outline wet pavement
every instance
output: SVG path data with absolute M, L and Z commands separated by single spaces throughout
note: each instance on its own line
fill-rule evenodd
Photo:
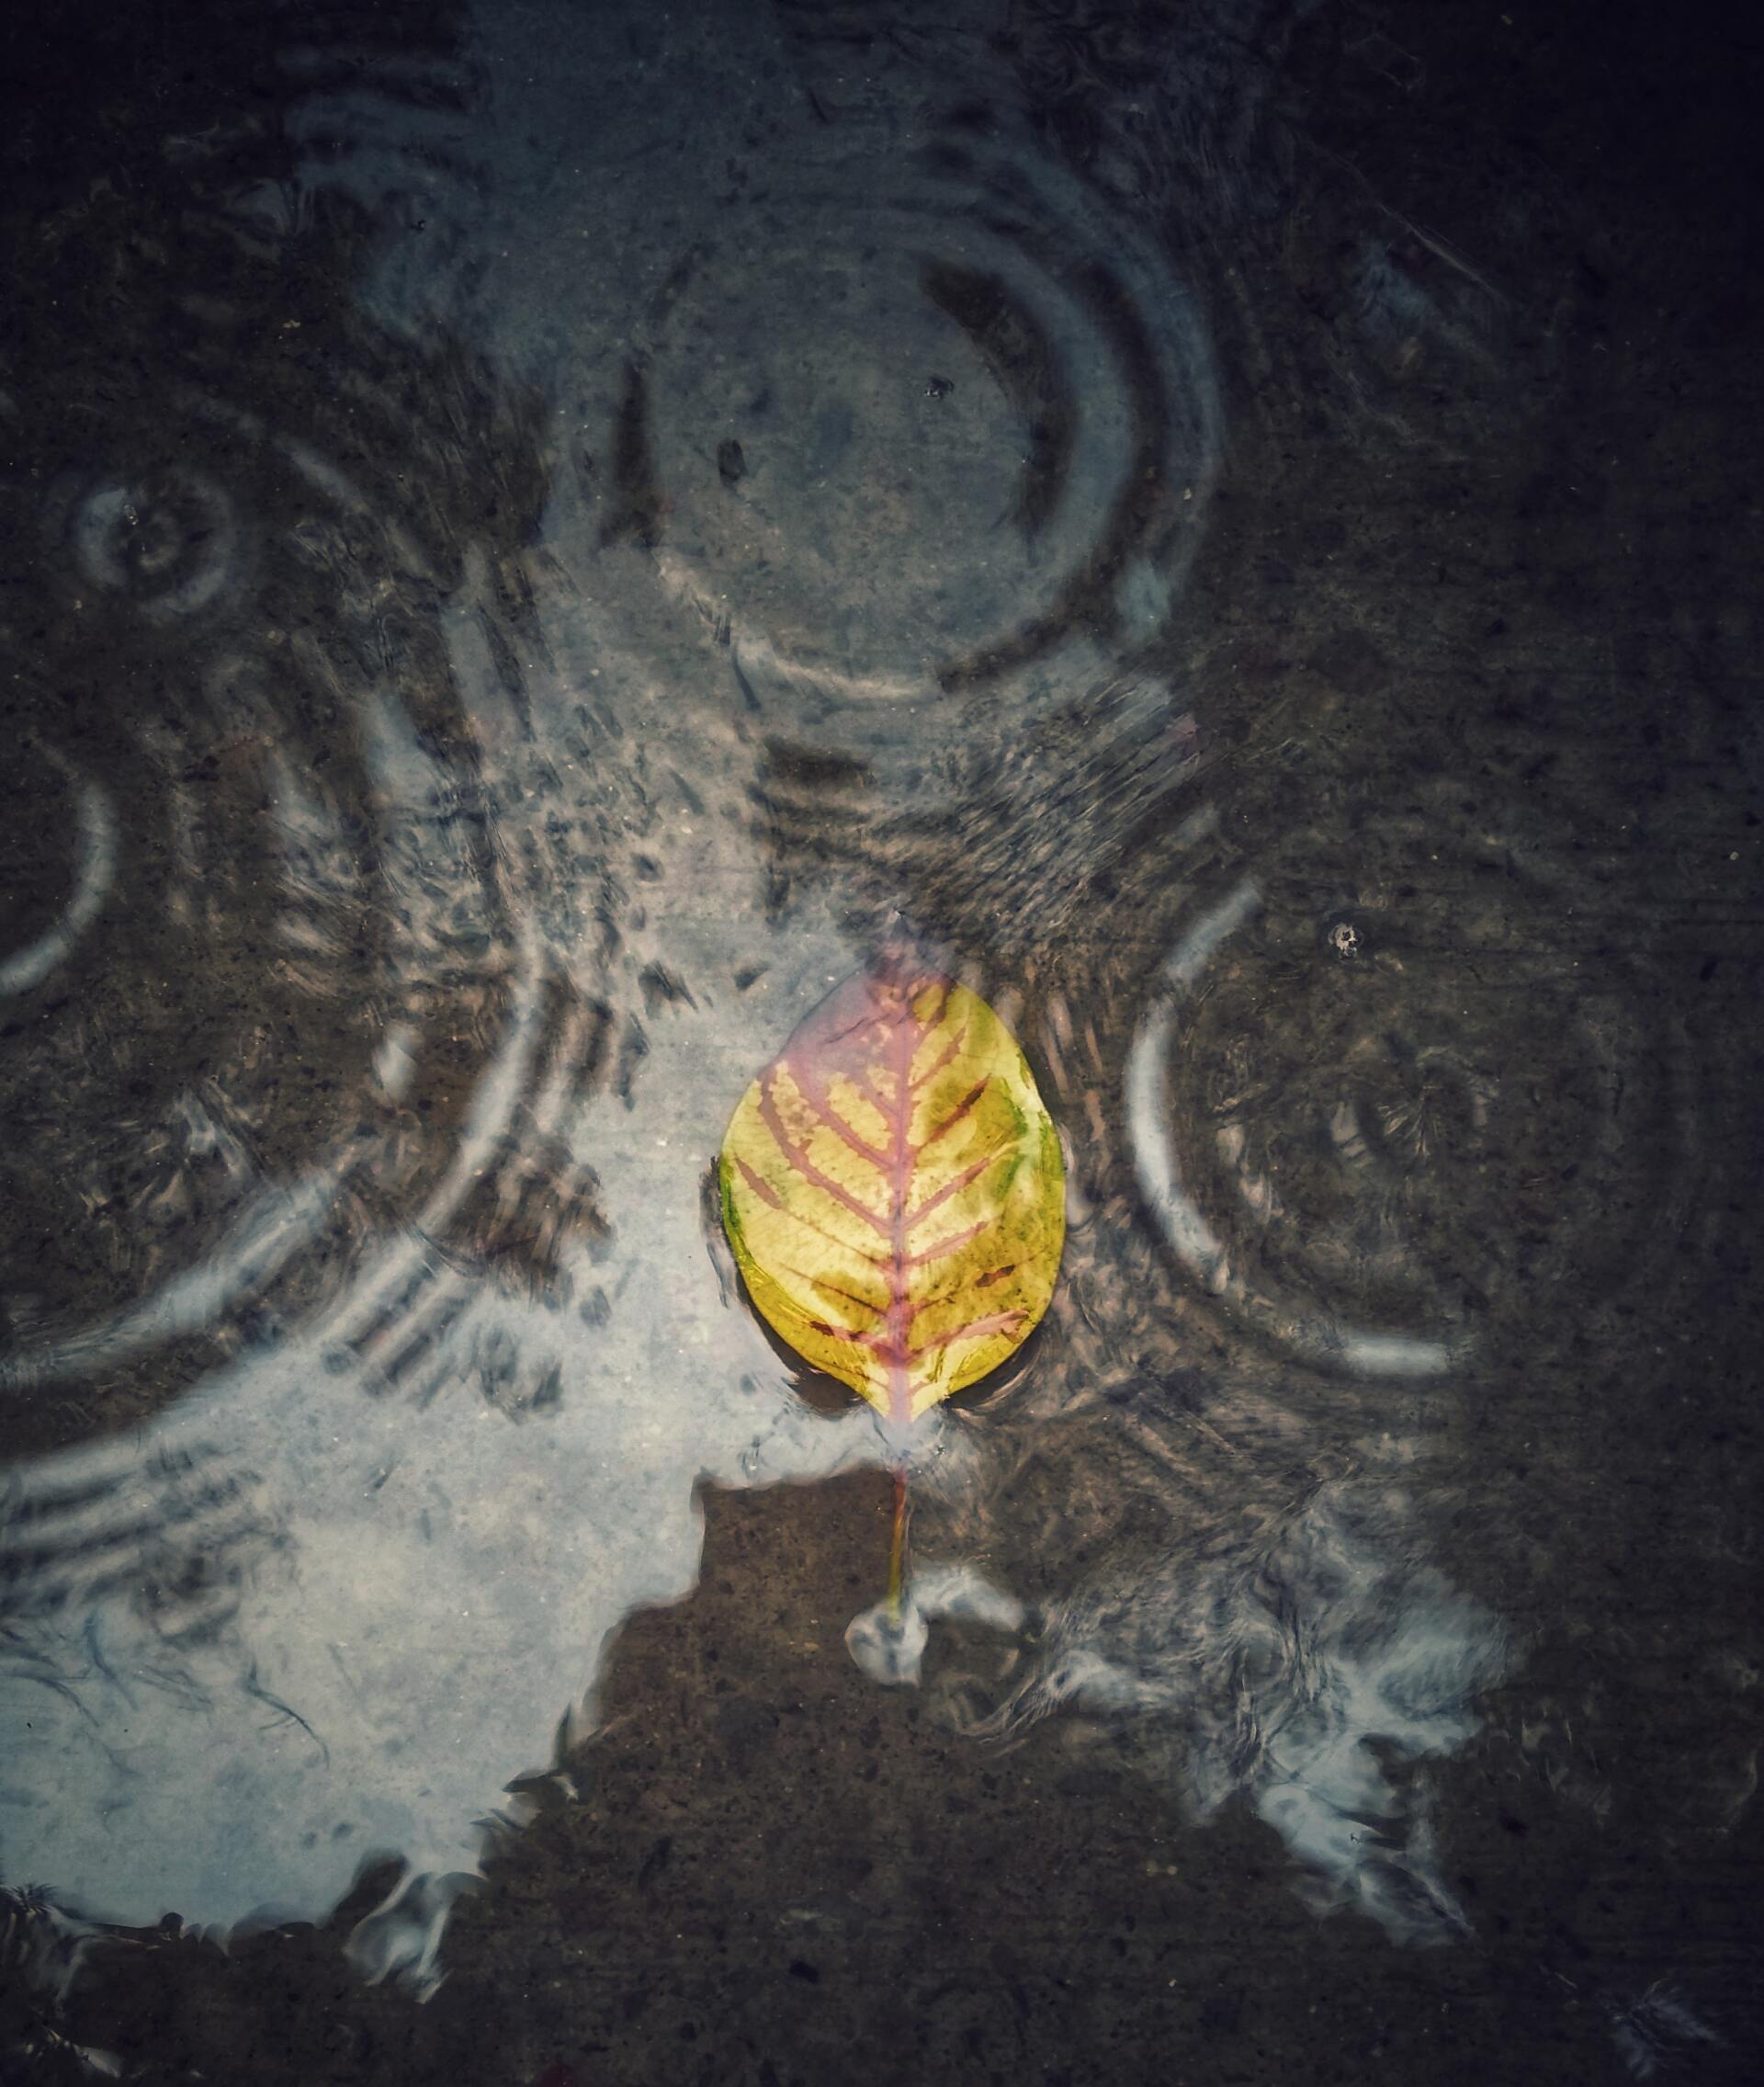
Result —
M 0 648 L 7 691 L 0 896 L 0 2078 L 528 2082 L 1751 2079 L 1759 2032 L 1757 1174 L 1758 222 L 1741 139 L 1757 57 L 1657 15 L 1261 4 L 903 6 L 184 6 L 25 7 L 0 32 Z M 1008 1364 L 902 1432 L 789 1354 L 752 1310 L 719 1223 L 714 1163 L 741 1094 L 826 993 L 904 940 L 1011 1024 L 1064 1148 L 1065 1253 L 1047 1317 Z M 904 1613 L 886 1612 L 893 1468 L 913 1501 Z

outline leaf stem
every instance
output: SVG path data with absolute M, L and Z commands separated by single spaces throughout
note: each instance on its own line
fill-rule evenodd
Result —
M 888 1587 L 888 1611 L 891 1621 L 898 1626 L 901 1622 L 906 1572 L 906 1549 L 909 1521 L 908 1484 L 906 1469 L 902 1466 L 896 1468 L 893 1474 L 894 1492 L 891 1554 Z

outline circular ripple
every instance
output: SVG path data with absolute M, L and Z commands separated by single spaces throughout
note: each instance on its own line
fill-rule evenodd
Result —
M 1571 1332 L 1677 1224 L 1690 1115 L 1670 1026 L 1534 853 L 1504 831 L 1447 840 L 1420 815 L 1367 815 L 1351 827 L 1370 872 L 1351 892 L 1317 878 L 1296 856 L 1194 903 L 1135 1035 L 1126 1072 L 1128 1128 L 1138 1183 L 1178 1263 L 1238 1321 L 1314 1366 L 1367 1375 L 1439 1375 L 1490 1338 Z
M 1219 441 L 1212 369 L 1200 318 L 1159 254 L 1045 161 L 946 145 L 913 160 L 789 167 L 723 216 L 729 230 L 682 257 L 647 313 L 629 368 L 609 470 L 596 465 L 605 539 L 628 536 L 645 547 L 667 594 L 724 642 L 741 701 L 775 729 L 870 759 L 924 743 L 924 708 L 981 690 L 1016 715 L 1162 627 L 1197 539 Z
M 0 923 L 0 1001 L 28 992 L 53 973 L 96 916 L 110 890 L 116 871 L 115 819 L 107 793 L 59 751 L 24 746 L 14 753 L 15 805 L 6 822 Z M 48 809 L 62 847 L 36 853 L 29 845 L 26 806 Z
M 175 462 L 158 464 L 145 460 L 136 471 L 62 483 L 48 505 L 51 531 L 63 537 L 74 572 L 87 588 L 127 598 L 142 615 L 157 619 L 192 615 L 213 605 L 237 575 L 239 536 L 232 499 L 215 479 Z
M 51 1438 L 141 1419 L 235 1347 L 367 1287 L 378 1301 L 354 1318 L 359 1352 L 407 1351 L 392 1322 L 486 1269 L 579 1216 L 588 1193 L 552 1152 L 556 1117 L 596 1038 L 595 1017 L 551 976 L 494 848 L 475 733 L 433 613 L 439 574 L 409 529 L 314 444 L 193 392 L 157 418 L 170 466 L 142 469 L 133 447 L 60 470 L 42 502 L 28 471 L 0 488 L 0 525 L 52 547 L 43 577 L 61 589 L 63 613 L 22 647 L 37 596 L 0 587 L 0 629 L 10 641 L 17 787 L 6 838 L 9 899 L 0 951 L 0 1098 L 9 1128 L 9 1193 L 0 1209 L 4 1311 L 0 1387 L 63 1385 L 69 1396 L 14 1409 Z M 425 1243 L 419 1267 L 386 1276 L 384 1242 L 415 1222 Z M 538 1173 L 561 1201 L 536 1226 Z

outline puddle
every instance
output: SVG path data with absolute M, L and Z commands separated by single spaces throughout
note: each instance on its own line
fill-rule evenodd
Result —
M 1 2048 L 32 2078 L 189 2079 L 250 2054 L 267 2077 L 623 2079 L 889 2077 L 889 2047 L 932 2075 L 1307 2077 L 1313 2066 L 1469 2069 L 1718 2077 L 1747 2046 L 1758 1641 L 1747 1614 L 1755 774 L 1739 465 L 1701 422 L 1631 403 L 1674 351 L 1639 197 L 1545 173 L 1480 101 L 1453 208 L 1453 28 L 1216 0 L 1167 22 L 1137 8 L 575 10 L 531 6 L 197 11 L 187 62 L 137 19 L 31 31 L 5 156 L 18 315 L 0 343 L 0 621 L 11 754 L 1 861 L 0 1875 Z M 997 1009 L 1023 1044 L 1067 1163 L 1065 1259 L 1046 1321 L 997 1375 L 898 1434 L 786 1353 L 752 1314 L 720 1230 L 711 1173 L 731 1111 L 810 1009 L 899 936 Z M 903 1598 L 888 1599 L 888 1471 L 913 1502 Z M 1712 319 L 1709 395 L 1743 380 Z

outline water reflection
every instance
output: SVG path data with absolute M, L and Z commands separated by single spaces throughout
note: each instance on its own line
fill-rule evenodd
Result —
M 1442 1942 L 1471 1933 L 1468 1920 L 1436 1864 L 1425 1785 L 1411 1775 L 1414 1763 L 1453 1752 L 1476 1731 L 1475 1696 L 1506 1671 L 1507 1635 L 1496 1618 L 1413 1557 L 1414 1521 L 1401 1494 L 1389 1488 L 1334 1480 L 1283 1513 L 1177 1544 L 1133 1577 L 1129 1552 L 1100 1583 L 1063 1588 L 1035 1617 L 1032 1641 L 1012 1650 L 989 1706 L 976 1702 L 977 1682 L 946 1678 L 948 1714 L 979 1741 L 1015 1741 L 1038 1720 L 1067 1709 L 1132 1723 L 1140 1764 L 1159 1769 L 1198 1820 L 1232 1799 L 1246 1799 L 1287 1844 L 1304 1896 L 1321 1913 L 1350 1905 L 1368 1913 L 1399 1942 Z M 932 1573 L 921 1612 L 1010 1629 L 1023 1621 L 1015 1605 L 943 1572 Z
M 1609 1298 L 1661 1250 L 1684 1207 L 1694 1110 L 1671 1026 L 1606 946 L 1570 955 L 1565 924 L 1584 894 L 1530 821 L 1427 791 L 1295 816 L 1215 763 L 1210 689 L 1181 676 L 1188 587 L 1221 465 L 1219 381 L 1199 301 L 1159 228 L 1206 162 L 1244 212 L 1290 177 L 1267 92 L 1287 17 L 1268 10 L 1254 60 L 1216 8 L 1175 39 L 1178 143 L 1135 119 L 1141 47 L 1028 8 L 1009 59 L 968 40 L 933 96 L 935 39 L 902 32 L 859 83 L 838 63 L 839 8 L 761 27 L 712 8 L 672 28 L 597 8 L 560 51 L 543 7 L 381 51 L 310 30 L 274 52 L 282 129 L 172 152 L 120 296 L 164 348 L 123 372 L 46 309 L 3 399 L 18 460 L 1 484 L 1 630 L 14 687 L 5 1091 L 15 1179 L 1 1215 L 9 1455 L 0 1498 L 0 1865 L 63 1900 L 30 1913 L 41 1983 L 70 1976 L 86 1920 L 213 1928 L 323 1915 L 379 1857 L 402 1866 L 351 1939 L 361 1968 L 433 1990 L 447 1914 L 526 1778 L 584 1771 L 606 1648 L 633 1609 L 689 1595 L 702 1544 L 698 1488 L 804 1483 L 888 1457 L 865 1411 L 819 1414 L 741 1304 L 702 1194 L 731 1106 L 802 1015 L 900 916 L 1018 1027 L 1068 1140 L 1069 1253 L 1049 1326 L 1002 1384 L 925 1425 L 913 1447 L 918 1554 L 905 1621 L 861 1612 L 847 1642 L 877 1682 L 916 1684 L 978 1752 L 1068 1714 L 1129 1734 L 1146 1803 L 1254 1809 L 1318 1911 L 1356 1907 L 1402 1941 L 1462 1939 L 1472 1923 L 1435 1851 L 1428 1768 L 1466 1743 L 1514 1636 L 1436 1557 L 1475 1372 L 1573 1339 L 1560 1293 Z M 1452 256 L 1426 318 L 1388 251 L 1368 249 L 1336 407 L 1397 336 L 1476 362 L 1494 309 Z M 221 153 L 221 194 L 176 186 Z

